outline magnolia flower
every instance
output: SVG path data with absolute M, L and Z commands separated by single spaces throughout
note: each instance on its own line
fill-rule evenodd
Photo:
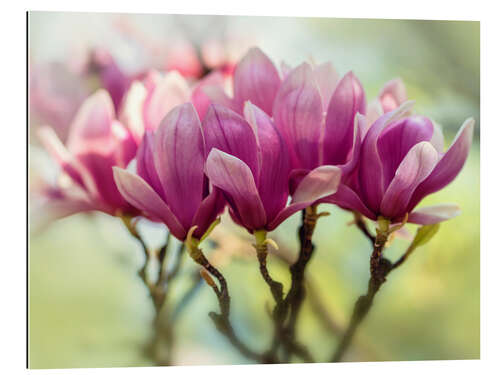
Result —
M 284 140 L 268 115 L 253 104 L 247 103 L 244 110 L 245 118 L 231 110 L 218 105 L 211 106 L 203 122 L 203 127 L 207 148 L 210 152 L 207 159 L 205 170 L 212 184 L 223 191 L 230 208 L 230 213 L 235 222 L 244 227 L 251 233 L 258 231 L 271 231 L 292 214 L 311 205 L 314 201 L 334 193 L 340 180 L 340 169 L 333 166 L 321 166 L 308 173 L 298 185 L 288 205 L 288 179 L 291 168 L 287 150 Z
M 193 236 L 198 239 L 202 238 L 210 226 L 222 211 L 225 204 L 221 193 L 216 189 L 210 189 L 207 178 L 204 173 L 204 168 L 206 153 L 206 147 L 201 125 L 194 107 L 190 102 L 176 107 L 167 115 L 158 128 L 154 136 L 151 132 L 147 132 L 137 154 L 137 175 L 121 168 L 114 167 L 114 177 L 119 190 L 123 197 L 132 205 L 138 209 L 145 215 L 154 220 L 161 221 L 167 226 L 172 234 L 181 241 L 185 240 L 191 228 L 196 227 Z
M 337 193 L 325 199 L 331 203 L 336 203 L 345 208 L 356 211 L 373 220 L 381 217 L 395 223 L 406 221 L 419 224 L 433 224 L 456 216 L 459 212 L 455 205 L 442 205 L 413 210 L 424 197 L 445 187 L 457 176 L 464 164 L 472 142 L 474 121 L 470 118 L 466 120 L 448 150 L 443 153 L 441 135 L 430 120 L 422 116 L 404 117 L 410 108 L 412 103 L 406 103 L 397 109 L 383 115 L 370 127 L 362 144 L 358 166 L 350 181 L 339 186 Z
M 367 124 L 370 125 L 374 123 L 383 114 L 394 110 L 408 100 L 405 86 L 403 82 L 399 77 L 386 83 L 380 91 L 376 99 L 369 103 L 367 110 Z
M 345 175 L 349 173 L 357 163 L 361 141 L 361 132 L 359 128 L 364 123 L 360 120 L 356 122 L 356 113 L 364 114 L 366 109 L 364 88 L 353 73 L 349 72 L 337 83 L 336 74 L 330 64 L 325 64 L 315 71 L 309 64 L 305 63 L 288 73 L 277 94 L 273 108 L 273 118 L 285 140 L 290 154 L 295 176 L 300 176 L 321 165 L 335 165 L 340 167 Z
M 39 135 L 43 144 L 60 166 L 64 173 L 60 186 L 51 191 L 52 208 L 57 211 L 56 216 L 65 216 L 82 211 L 97 210 L 113 215 L 129 214 L 134 215 L 137 211 L 123 199 L 118 191 L 113 179 L 112 166 L 126 167 L 131 160 L 136 156 L 137 145 L 128 129 L 115 119 L 115 114 L 113 104 L 108 93 L 101 89 L 91 96 L 82 104 L 71 125 L 67 143 L 63 145 L 53 130 L 47 126 L 40 129 Z
M 187 82 L 179 73 L 174 71 L 164 74 L 157 71 L 150 71 L 142 81 L 137 80 L 133 82 L 125 97 L 120 115 L 120 120 L 131 130 L 135 140 L 140 143 L 145 132 L 149 130 L 154 131 L 159 125 L 168 112 L 176 106 L 191 101 L 197 110 L 200 117 L 203 118 L 209 104 L 209 99 L 203 91 L 203 87 L 207 85 L 216 87 L 223 84 L 224 80 L 222 75 L 217 72 L 212 73 L 203 79 L 196 83 L 194 87 L 190 88 Z

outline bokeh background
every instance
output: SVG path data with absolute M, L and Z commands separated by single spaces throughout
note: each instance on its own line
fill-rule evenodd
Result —
M 426 199 L 421 205 L 445 202 L 458 203 L 463 210 L 461 216 L 442 224 L 439 232 L 430 243 L 418 249 L 405 265 L 391 274 L 376 299 L 374 307 L 361 327 L 345 359 L 352 361 L 459 359 L 479 358 L 480 283 L 479 140 L 479 22 L 302 18 L 100 14 L 31 12 L 29 16 L 30 68 L 50 61 L 77 67 L 82 50 L 96 46 L 107 49 L 127 71 L 154 64 L 143 50 L 146 41 L 154 41 L 155 45 L 168 46 L 187 40 L 195 45 L 217 41 L 233 59 L 242 55 L 249 46 L 258 45 L 278 64 L 283 60 L 292 65 L 310 58 L 317 62 L 332 61 L 341 75 L 352 69 L 363 83 L 369 99 L 374 98 L 382 85 L 391 78 L 402 77 L 410 98 L 416 100 L 416 110 L 442 124 L 448 146 L 464 120 L 471 115 L 476 119 L 474 143 L 465 168 L 450 186 Z M 29 284 L 29 364 L 31 368 L 146 366 L 152 364 L 144 349 L 152 335 L 153 306 L 136 272 L 144 260 L 139 245 L 126 231 L 118 219 L 102 214 L 80 214 L 48 224 L 43 219 L 45 214 L 32 199 L 30 211 Z M 332 215 L 321 219 L 315 233 L 316 253 L 308 268 L 309 293 L 300 317 L 298 335 L 320 362 L 330 357 L 347 322 L 356 298 L 365 291 L 369 275 L 370 244 L 349 222 L 352 218 L 350 214 L 335 207 L 323 206 Z M 257 348 L 266 346 L 272 329 L 264 307 L 272 299 L 259 274 L 248 235 L 223 216 L 223 223 L 214 232 L 212 246 L 220 253 L 221 269 L 228 279 L 232 300 L 232 321 L 239 335 Z M 192 298 L 176 316 L 174 364 L 228 364 L 249 363 L 215 329 L 207 314 L 218 309 L 211 289 L 200 283 Z M 33 115 L 30 125 L 30 181 L 33 190 L 40 175 L 52 175 L 57 172 L 31 131 L 37 125 Z M 298 246 L 296 235 L 300 215 L 296 214 L 272 234 L 285 253 L 294 256 Z M 191 286 L 196 268 L 189 259 L 185 259 L 178 281 L 172 291 L 172 306 Z M 161 246 L 165 234 L 161 226 L 141 221 L 139 228 L 153 248 Z M 289 286 L 287 266 L 276 257 L 270 259 L 270 270 L 275 277 Z M 405 248 L 408 240 L 396 239 L 386 252 L 394 260 Z

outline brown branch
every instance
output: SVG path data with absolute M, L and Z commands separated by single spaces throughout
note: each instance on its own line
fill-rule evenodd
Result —
M 355 333 L 357 328 L 364 319 L 370 310 L 376 294 L 382 285 L 386 281 L 386 277 L 393 268 L 392 262 L 382 257 L 382 252 L 387 241 L 389 234 L 389 230 L 377 230 L 377 235 L 373 244 L 373 250 L 370 259 L 370 279 L 368 285 L 368 290 L 366 294 L 359 297 L 355 304 L 348 327 L 341 340 L 338 347 L 332 357 L 331 362 L 337 362 L 341 360 L 345 352 L 349 346 Z

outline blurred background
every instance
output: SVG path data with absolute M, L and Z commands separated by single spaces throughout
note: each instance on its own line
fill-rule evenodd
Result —
M 390 274 L 375 301 L 372 311 L 360 328 L 344 360 L 357 361 L 479 359 L 479 220 L 479 102 L 479 22 L 299 18 L 151 15 L 31 12 L 29 16 L 30 83 L 33 90 L 36 71 L 38 87 L 51 86 L 53 81 L 62 80 L 63 93 L 82 99 L 97 87 L 91 79 L 80 82 L 89 49 L 105 49 L 128 75 L 150 68 L 175 69 L 181 59 L 191 59 L 190 70 L 182 73 L 194 79 L 207 67 L 236 62 L 250 46 L 257 45 L 279 66 L 281 60 L 293 65 L 307 59 L 320 63 L 331 60 L 341 75 L 353 69 L 366 88 L 368 100 L 375 98 L 383 83 L 400 76 L 406 84 L 409 98 L 416 100 L 416 110 L 442 125 L 448 146 L 466 117 L 476 118 L 474 145 L 464 168 L 456 180 L 445 189 L 425 199 L 422 205 L 447 202 L 460 204 L 463 214 L 443 224 L 432 242 L 418 249 L 402 267 Z M 144 261 L 140 246 L 128 233 L 118 219 L 99 213 L 75 215 L 52 223 L 43 221 L 45 213 L 31 198 L 30 221 L 29 280 L 29 364 L 31 368 L 146 366 L 153 364 L 145 349 L 152 336 L 153 306 L 137 273 Z M 330 357 L 346 325 L 357 297 L 365 292 L 369 275 L 370 243 L 351 225 L 352 215 L 335 207 L 323 206 L 332 215 L 320 219 L 314 238 L 317 249 L 308 269 L 308 295 L 298 324 L 298 335 L 319 362 Z M 226 215 L 205 247 L 227 278 L 232 299 L 232 323 L 239 335 L 255 348 L 266 348 L 272 327 L 264 306 L 271 303 L 271 295 L 260 276 L 248 233 L 232 225 Z M 186 256 L 168 302 L 175 306 L 190 291 L 190 298 L 175 312 L 173 364 L 230 364 L 249 363 L 217 332 L 207 314 L 218 309 L 213 291 L 202 282 L 192 289 L 196 268 Z M 34 191 L 42 178 L 52 178 L 58 172 L 31 132 L 41 123 L 50 123 L 62 138 L 75 109 L 69 105 L 63 117 L 38 113 L 32 98 L 30 128 L 30 188 Z M 271 234 L 281 247 L 282 258 L 295 255 L 299 244 L 295 234 L 301 217 L 297 213 Z M 152 248 L 161 246 L 166 234 L 161 226 L 142 221 L 138 227 Z M 289 286 L 288 268 L 281 258 L 270 257 L 270 271 L 274 277 Z M 387 250 L 387 257 L 394 259 L 405 250 L 409 241 L 397 238 Z

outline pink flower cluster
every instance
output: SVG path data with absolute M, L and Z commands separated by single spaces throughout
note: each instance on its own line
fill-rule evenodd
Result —
M 99 90 L 84 101 L 73 120 L 66 145 L 61 143 L 50 127 L 40 129 L 40 135 L 46 147 L 59 163 L 66 177 L 66 186 L 53 195 L 63 215 L 89 210 L 98 210 L 113 215 L 143 216 L 165 223 L 173 235 L 184 241 L 190 229 L 196 226 L 194 237 L 199 239 L 227 206 L 234 221 L 251 232 L 262 230 L 271 231 L 296 212 L 316 203 L 330 203 L 359 213 L 372 220 L 382 217 L 395 224 L 404 221 L 420 224 L 433 224 L 458 215 L 458 208 L 454 204 L 414 209 L 424 197 L 443 188 L 455 178 L 465 163 L 472 141 L 474 121 L 467 119 L 448 150 L 444 152 L 442 131 L 429 118 L 412 113 L 403 83 L 397 79 L 385 85 L 377 98 L 368 104 L 362 84 L 351 71 L 341 78 L 330 63 L 319 65 L 304 63 L 293 69 L 283 64 L 280 72 L 261 50 L 253 48 L 237 64 L 230 78 L 216 70 L 192 85 L 175 71 L 165 73 L 152 71 L 128 84 L 126 89 L 118 88 L 121 104 L 118 111 L 113 89 Z

